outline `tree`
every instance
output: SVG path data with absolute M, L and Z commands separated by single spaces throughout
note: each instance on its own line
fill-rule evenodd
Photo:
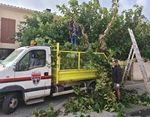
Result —
M 84 2 L 79 5 L 77 0 L 69 0 L 69 6 L 63 5 L 57 5 L 57 7 L 62 14 L 62 16 L 57 16 L 54 14 L 46 11 L 42 12 L 38 12 L 34 13 L 31 17 L 26 17 L 26 21 L 21 24 L 19 30 L 17 34 L 16 39 L 24 45 L 29 45 L 30 40 L 34 39 L 43 44 L 45 40 L 49 40 L 49 42 L 55 41 L 63 44 L 69 41 L 69 22 L 72 20 L 76 22 L 79 28 L 79 32 L 78 35 L 79 39 L 79 43 L 75 50 L 85 50 L 89 48 L 95 51 L 99 51 L 99 49 L 101 47 L 99 43 L 101 40 L 105 48 L 107 45 L 107 50 L 111 50 L 114 54 L 114 57 L 120 59 L 125 60 L 127 57 L 131 46 L 131 42 L 129 34 L 127 30 L 129 27 L 134 31 L 138 44 L 142 54 L 146 58 L 150 58 L 150 42 L 149 40 L 150 36 L 149 31 L 150 33 L 150 23 L 142 14 L 142 7 L 138 6 L 134 6 L 132 9 L 126 10 L 119 14 L 117 14 L 118 0 L 112 0 L 112 9 L 108 9 L 101 6 L 99 0 L 92 0 L 88 2 Z M 101 34 L 105 34 L 102 37 Z
M 31 17 L 27 16 L 25 19 L 25 22 L 21 22 L 20 27 L 19 25 L 19 30 L 16 34 L 16 41 L 17 39 L 20 43 L 21 41 L 22 46 L 29 45 L 31 40 L 36 40 L 39 44 L 43 44 L 46 41 L 51 41 L 49 42 L 55 41 L 59 41 L 57 42 L 63 43 L 67 40 L 69 36 L 67 28 L 66 28 L 68 24 L 67 23 L 66 19 L 63 17 L 57 16 L 54 14 L 47 11 L 42 11 L 44 12 L 34 12 L 32 16 Z
M 138 6 L 134 6 L 134 8 L 127 10 L 123 11 L 120 16 L 119 14 L 117 17 L 114 25 L 110 32 L 112 32 L 108 35 L 107 36 L 107 47 L 111 48 L 115 53 L 115 57 L 123 60 L 127 59 L 127 57 L 131 47 L 131 40 L 127 29 L 130 28 L 134 31 L 136 40 L 137 40 L 138 45 L 141 52 L 142 56 L 146 58 L 150 58 L 149 49 L 150 46 L 148 46 L 150 43 L 148 40 L 149 36 L 148 32 L 150 31 L 150 25 L 148 20 L 142 14 L 142 7 Z
M 81 41 L 87 42 L 85 43 L 89 45 L 89 43 L 94 43 L 98 41 L 99 33 L 100 32 L 101 34 L 104 30 L 104 26 L 105 28 L 108 23 L 110 18 L 111 18 L 110 15 L 111 13 L 107 10 L 109 9 L 101 7 L 99 2 L 98 0 L 90 1 L 87 3 L 84 2 L 80 5 L 79 5 L 77 0 L 70 0 L 69 3 L 69 7 L 64 6 L 66 5 L 59 6 L 59 5 L 57 6 L 66 19 L 72 19 L 77 22 L 80 28 L 81 32 L 80 36 L 79 34 Z
M 100 33 L 99 35 L 99 39 L 98 42 L 99 40 L 100 50 L 105 51 L 107 48 L 106 41 L 105 40 L 107 39 L 105 39 L 107 35 L 111 29 L 115 21 L 117 15 L 118 9 L 118 2 L 120 1 L 116 0 L 112 0 L 112 16 L 111 20 L 108 24 L 103 34 Z

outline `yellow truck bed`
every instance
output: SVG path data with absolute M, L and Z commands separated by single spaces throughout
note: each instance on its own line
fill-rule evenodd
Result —
M 59 84 L 59 82 L 72 81 L 78 81 L 82 80 L 95 79 L 96 77 L 96 70 L 83 67 L 86 65 L 86 59 L 85 52 L 73 51 L 63 51 L 59 50 L 59 45 L 57 42 L 57 49 L 55 50 L 54 51 L 55 55 L 52 56 L 55 56 L 52 61 L 55 63 L 55 66 L 53 66 L 52 71 L 52 79 L 53 84 Z M 97 53 L 100 54 L 107 58 L 105 54 L 103 53 Z
M 96 71 L 94 70 L 83 70 L 85 69 L 75 70 L 72 69 L 68 70 L 60 70 L 57 75 L 56 71 L 58 70 L 54 69 L 53 70 L 53 76 L 52 74 L 53 78 L 53 81 L 56 83 L 64 81 L 76 81 L 81 80 L 92 79 L 96 78 Z

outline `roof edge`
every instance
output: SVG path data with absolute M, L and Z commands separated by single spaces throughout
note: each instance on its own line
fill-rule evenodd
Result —
M 6 7 L 9 8 L 13 8 L 27 11 L 32 12 L 36 11 L 34 12 L 40 12 L 40 11 L 26 8 L 15 6 L 7 4 L 1 3 L 0 2 L 0 6 Z

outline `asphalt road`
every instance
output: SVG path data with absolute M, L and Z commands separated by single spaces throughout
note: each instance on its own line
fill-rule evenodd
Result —
M 72 96 L 74 94 L 67 94 L 69 95 L 65 95 L 54 97 L 46 97 L 45 101 L 41 103 L 30 105 L 21 104 L 19 108 L 13 113 L 8 115 L 3 114 L 1 108 L 0 111 L 0 117 L 30 117 L 28 116 L 32 115 L 33 111 L 37 108 L 41 108 L 42 109 L 47 110 L 50 103 L 55 109 L 57 109 L 61 108 L 62 105 L 66 102 L 68 98 Z
M 147 91 L 145 88 L 145 85 L 143 81 L 130 81 L 125 83 L 125 88 L 128 89 L 133 89 L 137 90 L 139 94 L 141 94 Z

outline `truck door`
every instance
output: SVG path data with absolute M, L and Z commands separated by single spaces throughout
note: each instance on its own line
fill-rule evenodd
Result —
M 21 60 L 17 63 L 15 73 L 15 78 L 18 79 L 19 82 L 25 90 L 26 101 L 27 99 L 31 99 L 41 97 L 45 95 L 45 92 L 50 86 L 49 87 L 45 85 L 47 83 L 45 82 L 50 82 L 49 79 L 49 69 L 46 65 L 46 50 L 42 49 L 44 50 L 31 50 L 23 56 Z

